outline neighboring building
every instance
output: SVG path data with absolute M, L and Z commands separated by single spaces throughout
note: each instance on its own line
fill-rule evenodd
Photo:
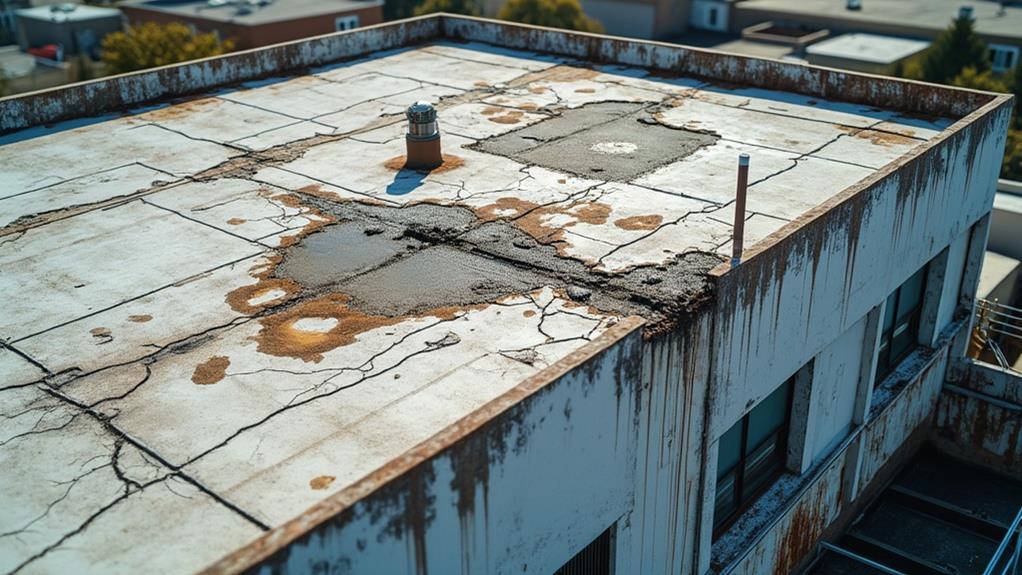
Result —
M 377 24 L 383 21 L 383 0 L 137 0 L 119 4 L 130 23 L 155 22 L 159 23 L 182 22 L 201 32 L 214 32 L 222 39 L 232 39 L 238 49 L 253 48 Z
M 55 45 L 60 46 L 62 54 L 66 57 L 84 54 L 98 60 L 101 40 L 109 33 L 120 31 L 122 27 L 122 16 L 120 11 L 114 8 L 97 7 L 81 4 L 66 3 L 57 5 L 43 6 L 21 9 L 15 12 L 18 29 L 18 42 L 23 51 L 46 45 Z
M 925 41 L 857 33 L 852 33 L 839 36 L 811 44 L 805 48 L 805 59 L 810 64 L 878 74 L 890 74 L 895 67 L 927 49 L 931 43 Z
M 910 544 L 955 548 L 956 540 L 931 536 L 951 518 L 985 529 L 989 545 L 968 561 L 986 563 L 1020 504 L 1022 380 L 983 387 L 985 367 L 968 359 L 973 310 L 1012 97 L 692 49 L 452 16 L 431 16 L 133 74 L 0 101 L 0 289 L 5 295 L 0 344 L 0 533 L 0 568 L 23 572 L 394 573 L 780 574 L 852 561 L 851 573 L 869 572 L 856 556 Z M 406 170 L 406 107 L 420 99 L 436 103 L 445 162 L 430 173 Z M 922 475 L 996 493 L 1002 502 L 986 517 L 912 494 Z M 746 210 L 734 217 L 739 154 L 752 156 Z M 986 466 L 965 483 L 946 469 L 961 469 L 948 451 Z M 884 543 L 873 528 L 892 525 L 928 535 Z M 883 516 L 912 496 L 912 523 Z M 745 232 L 740 261 L 730 263 L 738 221 Z M 916 564 L 903 548 L 899 564 Z
M 32 55 L 20 51 L 19 47 L 15 45 L 0 47 L 0 77 L 2 77 L 3 90 L 0 90 L 0 96 L 49 88 L 65 84 L 71 81 L 76 68 L 69 63 L 37 58 Z
M 1019 62 L 1019 53 L 1022 48 L 1022 3 L 969 0 L 861 0 L 858 10 L 846 7 L 851 3 L 838 0 L 747 0 L 733 4 L 730 31 L 736 33 L 749 26 L 768 21 L 787 25 L 825 28 L 834 33 L 867 33 L 932 41 L 964 8 L 972 13 L 977 33 L 990 47 L 994 70 L 1002 73 Z

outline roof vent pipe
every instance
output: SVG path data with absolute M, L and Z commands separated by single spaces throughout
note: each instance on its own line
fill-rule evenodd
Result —
M 737 189 L 736 191 L 735 212 L 733 228 L 733 254 L 731 262 L 731 267 L 736 267 L 741 261 L 741 257 L 743 250 L 744 230 L 748 176 L 750 161 L 750 156 L 743 152 L 739 157 Z
M 419 101 L 407 108 L 408 130 L 406 136 L 406 160 L 405 167 L 411 169 L 431 170 L 440 166 L 443 162 L 436 111 L 432 104 L 424 101 Z

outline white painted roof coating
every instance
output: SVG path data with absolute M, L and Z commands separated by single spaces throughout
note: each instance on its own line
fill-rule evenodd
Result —
M 0 572 L 188 572 L 198 570 L 402 455 L 421 442 L 585 345 L 621 318 L 575 301 L 549 286 L 468 306 L 426 309 L 393 317 L 361 311 L 344 292 L 315 291 L 273 274 L 286 250 L 335 222 L 315 201 L 397 207 L 424 204 L 463 206 L 485 221 L 508 221 L 569 259 L 609 274 L 663 264 L 688 251 L 729 255 L 737 155 L 751 153 L 747 246 L 937 134 L 952 121 L 902 117 L 899 113 L 757 89 L 718 86 L 621 67 L 592 68 L 555 58 L 478 45 L 441 42 L 221 91 L 187 101 L 0 135 L 0 291 L 6 295 L 0 325 L 0 476 Z M 625 182 L 589 179 L 469 148 L 475 142 L 545 121 L 573 108 L 607 101 L 646 103 L 659 125 L 720 137 L 712 145 Z M 393 160 L 405 153 L 403 108 L 422 98 L 436 101 L 448 165 L 427 175 L 396 169 Z M 635 153 L 637 144 L 619 138 L 592 146 L 591 155 Z
M 929 41 L 918 40 L 864 33 L 845 34 L 810 45 L 806 47 L 806 52 L 811 55 L 827 56 L 880 64 L 891 64 L 918 53 L 924 50 L 930 45 Z

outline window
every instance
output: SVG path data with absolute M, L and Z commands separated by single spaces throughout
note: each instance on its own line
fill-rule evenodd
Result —
M 614 526 L 612 525 L 586 547 L 556 571 L 553 575 L 611 575 L 613 571 L 613 564 Z
M 926 278 L 927 266 L 926 265 L 911 277 L 887 298 L 880 339 L 876 373 L 877 382 L 888 375 L 897 365 L 917 344 Z
M 990 54 L 990 58 L 993 71 L 999 73 L 1008 71 L 1018 62 L 1019 47 L 1007 45 L 989 44 Z
M 710 7 L 708 10 L 708 23 L 711 28 L 716 28 L 718 25 L 718 7 Z
M 719 535 L 748 503 L 752 501 L 780 474 L 784 467 L 790 421 L 791 394 L 795 377 L 794 375 L 755 407 L 720 438 L 718 445 L 717 481 L 714 518 L 714 535 Z
M 359 27 L 360 23 L 359 15 L 349 15 L 347 16 L 340 16 L 335 19 L 335 29 L 338 31 L 350 30 Z

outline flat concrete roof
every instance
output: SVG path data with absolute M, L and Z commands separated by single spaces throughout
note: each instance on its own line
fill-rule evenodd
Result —
M 958 14 L 961 6 L 972 6 L 975 20 L 975 29 L 982 34 L 1022 39 L 1022 5 L 1008 5 L 1000 15 L 1000 2 L 981 0 L 863 0 L 861 10 L 848 10 L 843 0 L 746 0 L 734 4 L 736 10 L 743 12 L 767 12 L 775 14 L 807 15 L 822 19 L 909 29 L 916 29 L 936 32 L 945 29 Z
M 228 1 L 211 3 L 204 0 L 144 0 L 122 4 L 131 7 L 155 11 L 179 16 L 240 25 L 255 26 L 295 20 L 311 17 L 355 11 L 382 5 L 384 0 L 272 0 L 268 2 Z
M 121 13 L 119 9 L 69 3 L 19 9 L 15 11 L 17 17 L 53 22 L 78 22 L 104 18 L 120 17 Z M 72 8 L 68 10 L 55 9 L 65 7 Z
M 528 381 L 548 381 L 642 325 L 670 325 L 710 298 L 708 272 L 730 254 L 737 157 L 752 155 L 746 241 L 751 245 L 939 135 L 954 119 L 650 69 L 436 38 L 420 43 L 225 87 L 216 86 L 252 56 L 265 64 L 284 51 L 301 58 L 334 41 L 368 50 L 397 35 L 446 24 L 507 40 L 526 33 L 606 51 L 618 41 L 443 15 L 1 101 L 0 288 L 7 300 L 0 321 L 0 492 L 6 494 L 0 541 L 0 569 L 190 572 L 289 524 L 293 536 L 295 518 L 362 485 L 377 470 L 415 463 L 402 455 L 458 424 Z M 418 99 L 436 102 L 447 161 L 429 174 L 403 169 L 405 107 Z M 162 91 L 198 78 L 218 78 L 185 98 L 106 109 L 106 97 L 137 98 L 131 83 Z M 42 125 L 37 120 L 74 104 L 79 89 L 89 92 L 95 115 Z M 862 78 L 827 72 L 846 97 L 873 91 Z M 939 88 L 868 78 L 886 89 L 937 90 L 932 101 L 952 107 Z M 641 45 L 672 54 L 680 47 L 630 42 L 620 46 L 624 61 Z M 774 63 L 749 61 L 733 80 Z M 738 61 L 707 53 L 708 64 Z M 789 66 L 790 78 L 812 70 Z
M 854 33 L 837 36 L 806 47 L 807 54 L 879 64 L 892 64 L 922 51 L 929 46 L 930 42 L 926 41 L 862 33 Z

